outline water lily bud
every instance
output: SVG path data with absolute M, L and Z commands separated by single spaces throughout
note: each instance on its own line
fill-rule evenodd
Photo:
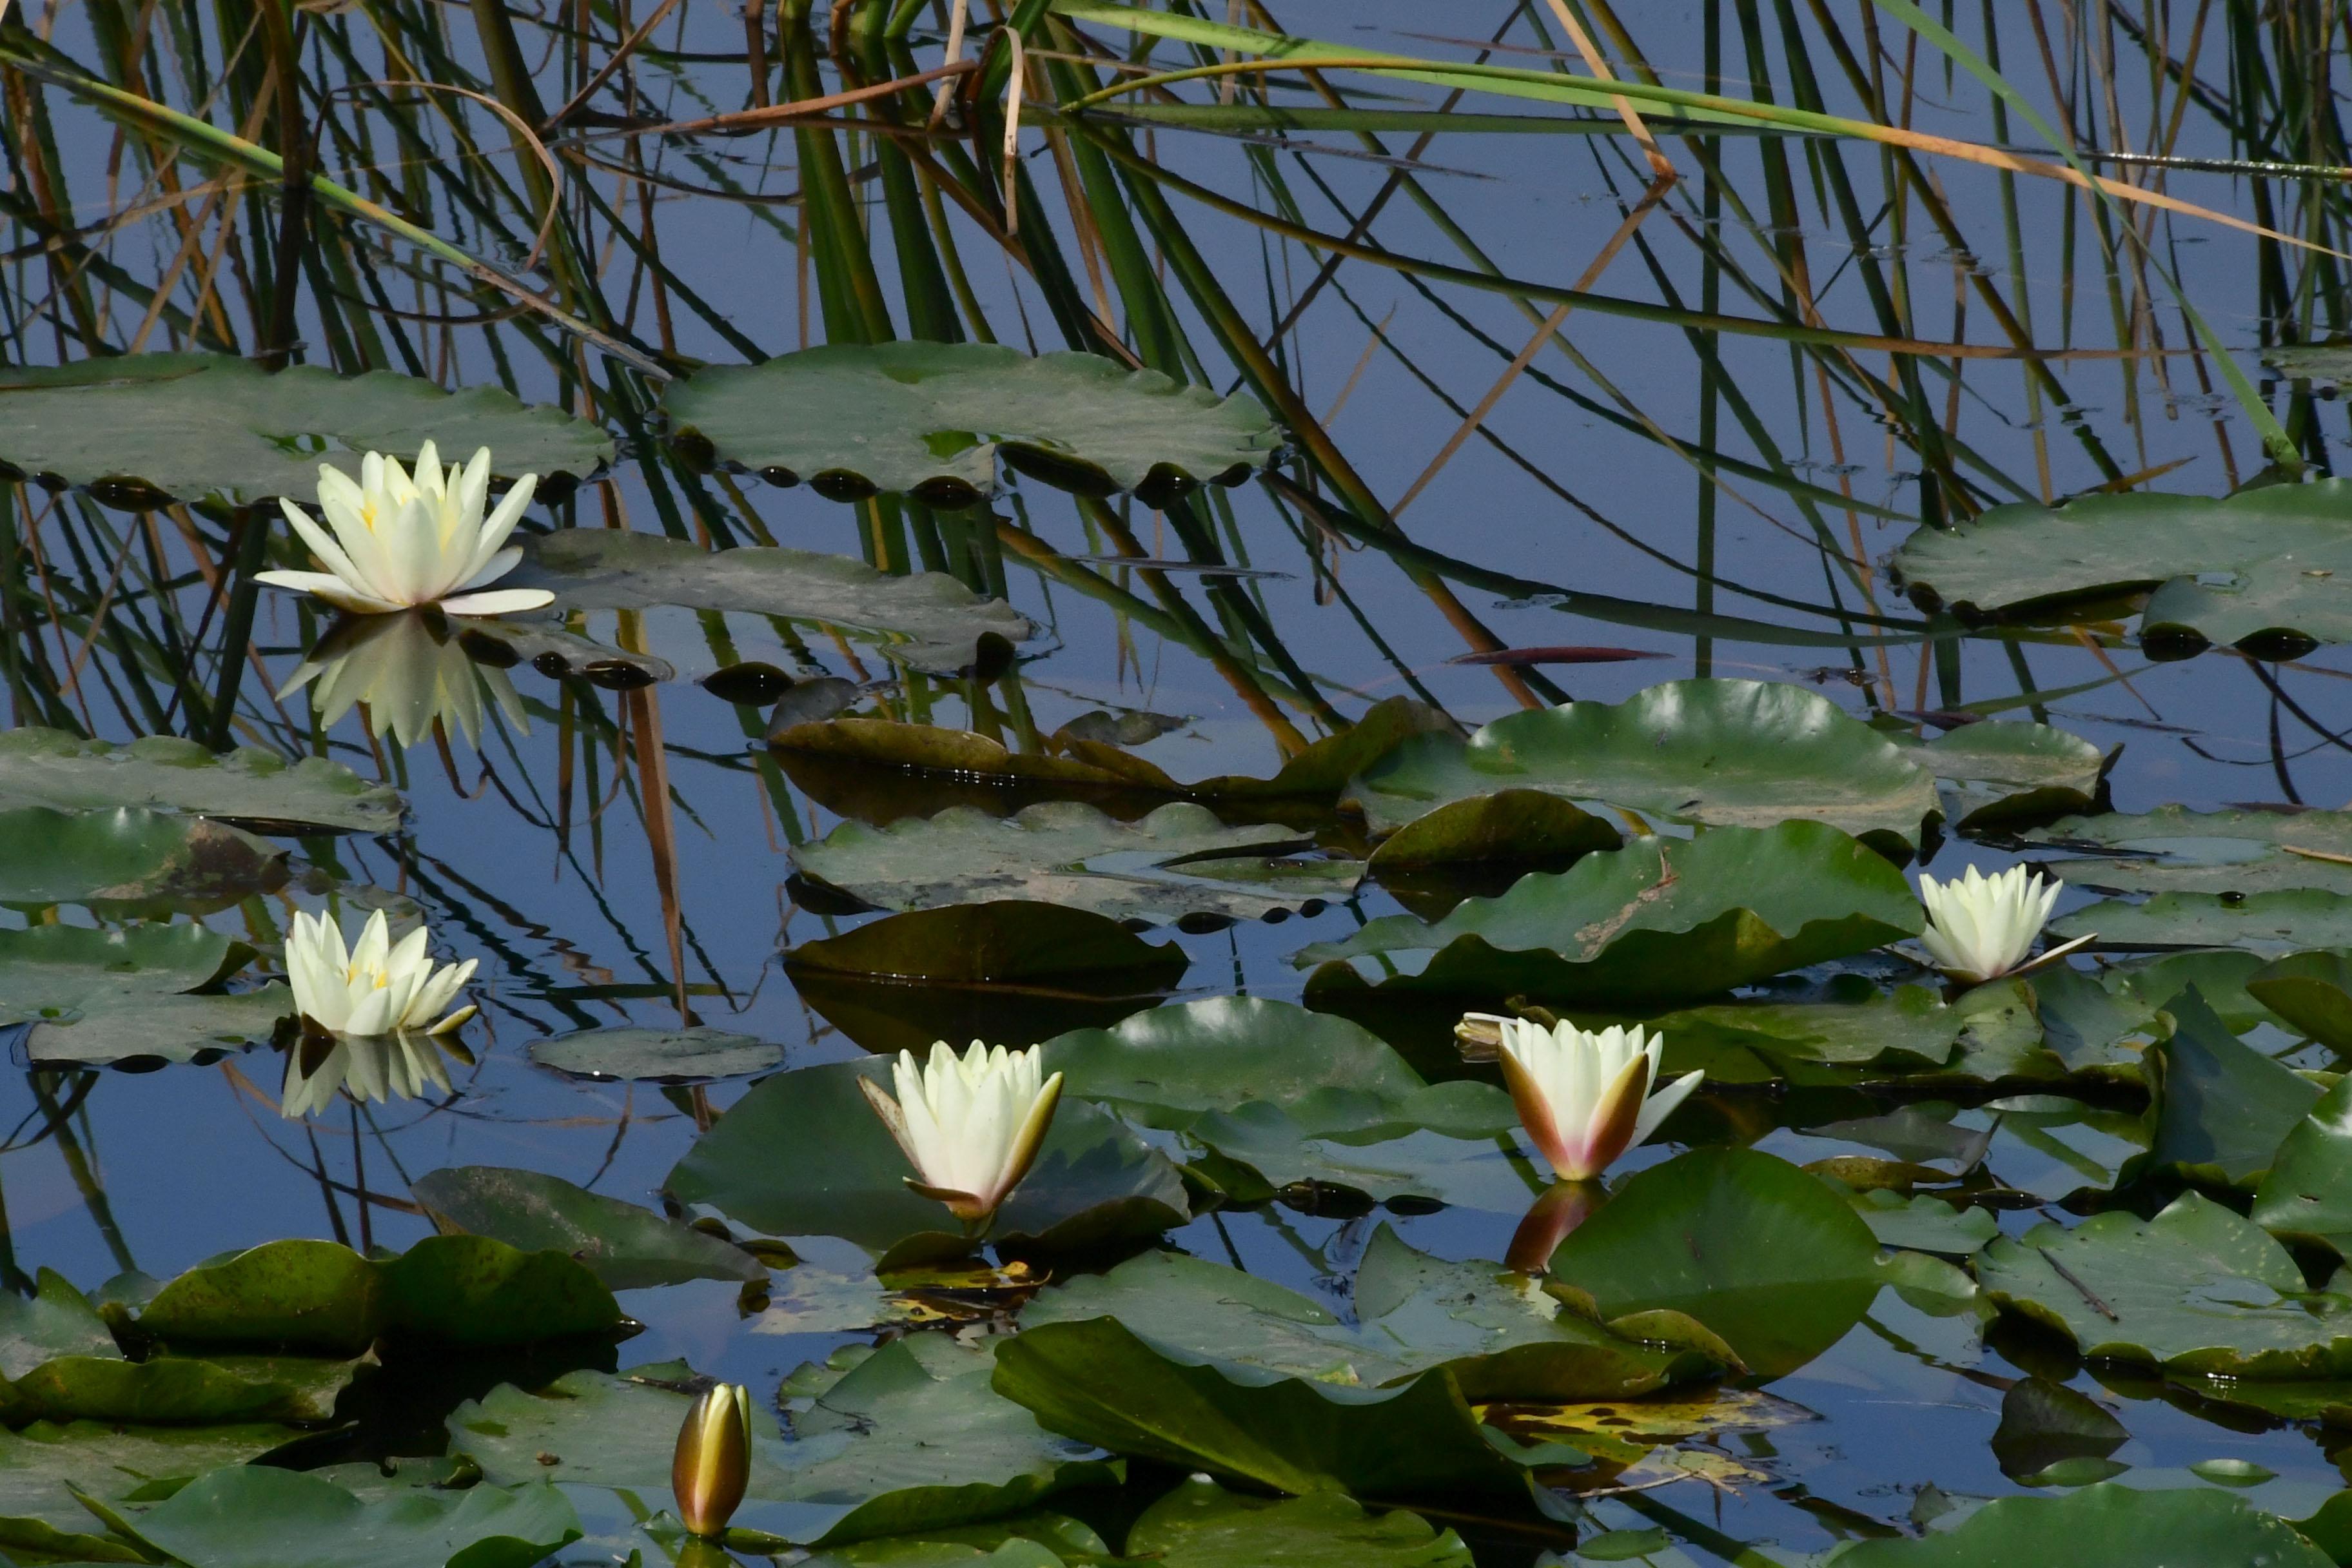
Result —
M 2000 977 L 2020 968 L 2048 919 L 2063 883 L 2030 874 L 2021 866 L 1987 879 L 1972 865 L 1962 877 L 1940 882 L 1927 874 L 1920 877 L 1920 893 L 1928 919 L 1920 939 L 1938 968 L 1953 980 L 1974 984 Z
M 680 1519 L 691 1534 L 706 1538 L 720 1536 L 745 1493 L 749 1480 L 751 1447 L 750 1400 L 746 1389 L 739 1384 L 719 1384 L 695 1396 L 678 1435 L 673 1465 L 672 1482 Z
M 908 1185 L 943 1203 L 966 1225 L 984 1224 L 995 1213 L 1033 1165 L 1058 1101 L 1063 1078 L 1058 1072 L 1043 1080 L 1039 1049 L 1011 1051 L 975 1041 L 961 1058 L 945 1041 L 934 1044 L 927 1068 L 918 1066 L 912 1052 L 903 1052 L 895 1066 L 896 1100 L 871 1079 L 860 1079 L 867 1099 L 919 1174 Z
M 1499 1037 L 1498 1061 L 1527 1133 L 1559 1177 L 1570 1183 L 1597 1177 L 1629 1149 L 1643 1142 L 1705 1078 L 1696 1071 L 1652 1093 L 1664 1040 L 1636 1026 L 1588 1033 L 1565 1021 L 1551 1028 L 1521 1019 L 1473 1015 L 1477 1023 L 1496 1026 Z
M 357 482 L 331 465 L 320 465 L 318 500 L 328 525 L 323 529 L 290 500 L 280 500 L 283 514 L 324 570 L 261 572 L 257 580 L 311 595 L 355 614 L 383 614 L 431 604 L 451 616 L 491 616 L 546 606 L 554 595 L 544 589 L 480 590 L 520 562 L 521 550 L 505 545 L 533 495 L 537 476 L 527 475 L 514 484 L 494 511 L 486 512 L 491 454 L 483 447 L 465 467 L 441 468 L 435 443 L 426 441 L 411 474 L 394 458 L 373 451 L 364 456 Z

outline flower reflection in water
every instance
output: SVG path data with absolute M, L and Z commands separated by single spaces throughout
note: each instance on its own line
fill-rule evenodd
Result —
M 1524 1275 L 1544 1274 L 1554 1253 L 1566 1238 L 1598 1210 L 1610 1195 L 1601 1181 L 1556 1181 L 1540 1194 L 1514 1232 L 1505 1259 L 1507 1267 Z
M 277 695 L 281 700 L 308 684 L 321 726 L 332 726 L 355 706 L 363 706 L 370 729 L 406 748 L 422 742 L 447 720 L 477 748 L 489 701 L 520 731 L 529 730 L 522 702 L 504 670 L 472 659 L 447 622 L 430 609 L 401 613 L 347 617 L 329 631 Z
M 339 1089 L 360 1101 L 379 1102 L 454 1093 L 447 1065 L 449 1058 L 470 1064 L 471 1054 L 445 1035 L 345 1036 L 307 1027 L 288 1055 L 281 1095 L 281 1114 L 291 1121 L 320 1114 L 331 1107 Z

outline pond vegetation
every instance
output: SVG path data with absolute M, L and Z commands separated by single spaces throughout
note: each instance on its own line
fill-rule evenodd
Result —
M 2334 0 L 0 0 L 0 1562 L 498 1568 L 554 1563 L 1429 1568 L 2352 1564 L 2352 515 L 2338 390 L 2352 373 L 2351 13 Z

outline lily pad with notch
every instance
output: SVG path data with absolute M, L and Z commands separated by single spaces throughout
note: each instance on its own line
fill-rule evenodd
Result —
M 496 385 L 478 384 L 452 393 L 426 380 L 381 370 L 346 378 L 317 366 L 296 365 L 273 373 L 250 359 L 202 353 L 156 353 L 90 358 L 58 366 L 0 368 L 0 464 L 87 489 L 110 504 L 152 509 L 172 499 L 246 506 L 279 497 L 310 500 L 322 462 L 357 477 L 363 454 L 376 450 L 411 463 L 427 440 L 436 441 L 446 460 L 465 460 L 478 445 L 491 447 L 498 476 L 586 479 L 614 458 L 614 440 L 602 427 L 550 406 L 528 406 Z
M 918 670 L 950 676 L 976 662 L 983 637 L 1017 645 L 1036 635 L 1034 625 L 1001 599 L 982 597 L 952 576 L 939 573 L 884 574 L 851 557 L 773 546 L 711 550 L 656 534 L 596 528 L 562 530 L 527 540 L 523 562 L 499 583 L 501 588 L 541 588 L 555 594 L 557 605 L 574 610 L 635 610 L 666 605 L 779 617 L 864 634 L 891 658 Z
M 489 1237 L 524 1252 L 558 1251 L 584 1265 L 612 1290 L 640 1289 L 708 1279 L 744 1282 L 767 1280 L 769 1268 L 748 1252 L 637 1205 L 593 1193 L 549 1173 L 501 1167 L 461 1166 L 431 1171 L 412 1184 L 412 1194 L 437 1229 L 446 1234 L 461 1233 Z
M 894 1261 L 969 1250 L 944 1206 L 907 1188 L 911 1167 L 857 1087 L 862 1078 L 887 1085 L 888 1062 L 870 1059 L 804 1068 L 772 1076 L 753 1088 L 695 1142 L 668 1175 L 666 1188 L 682 1202 L 706 1204 L 772 1237 L 836 1236 Z M 1148 1238 L 1187 1220 L 1191 1210 L 1175 1167 L 1115 1118 L 1074 1096 L 1065 1095 L 1033 1169 L 1001 1209 L 992 1235 L 998 1246 L 1016 1251 L 1052 1251 Z
M 28 1065 L 52 1068 L 111 1066 L 132 1071 L 189 1062 L 202 1064 L 275 1039 L 297 1015 L 291 993 L 284 984 L 272 984 L 255 990 L 236 993 L 153 996 L 102 1004 L 91 997 L 71 1019 L 38 1021 L 25 1033 L 20 1050 Z
M 1394 831 L 1444 805 L 1506 789 L 1534 789 L 1580 801 L 1597 801 L 1678 822 L 1760 828 L 1789 820 L 1815 820 L 1896 847 L 1916 849 L 1924 820 L 1937 808 L 1933 775 L 1902 748 L 1815 692 L 1791 684 L 1700 678 L 1653 686 L 1617 704 L 1581 701 L 1507 716 L 1465 739 L 1439 732 L 1410 739 L 1365 770 L 1348 788 L 1375 834 Z
M 1488 1006 L 1513 994 L 1595 1006 L 1659 1006 L 1734 988 L 1783 971 L 1859 952 L 1920 931 L 1920 908 L 1900 871 L 1861 842 L 1822 823 L 1795 821 L 1767 829 L 1714 828 L 1687 842 L 1646 837 L 1618 851 L 1590 854 L 1564 874 L 1528 874 L 1498 899 L 1467 900 L 1433 924 L 1403 915 L 1376 919 L 1346 941 L 1313 944 L 1293 959 L 1299 965 L 1375 959 L 1392 974 L 1382 989 L 1462 994 Z M 1408 975 L 1396 973 L 1399 954 L 1432 953 L 1424 968 Z M 1336 981 L 1318 973 L 1308 993 Z
M 2120 745 L 2105 750 L 2081 736 L 2038 722 L 1987 721 L 1958 727 L 1916 748 L 1916 759 L 1937 777 L 1945 817 L 1959 831 L 1973 832 L 1995 826 L 2011 827 L 2091 808 L 2102 782 L 2122 750 Z
M 152 734 L 121 745 L 27 725 L 0 732 L 0 804 L 37 805 L 68 811 L 124 807 L 186 812 L 284 835 L 327 829 L 376 833 L 397 829 L 402 810 L 394 790 L 369 784 L 346 766 L 311 756 L 290 763 L 275 752 L 250 747 L 219 754 L 184 738 Z
M 574 1078 L 603 1081 L 647 1081 L 667 1084 L 702 1083 L 772 1071 L 783 1066 L 786 1052 L 779 1044 L 709 1026 L 699 1026 L 673 1029 L 631 1026 L 596 1028 L 533 1041 L 528 1051 L 532 1063 Z
M 1271 458 L 1281 437 L 1262 406 L 1245 394 L 1222 399 L 1150 370 L 1129 372 L 1105 357 L 1078 352 L 1025 355 L 1007 347 L 977 343 L 888 342 L 870 345 L 826 345 L 777 356 L 756 365 L 709 366 L 666 386 L 662 401 L 678 437 L 717 458 L 846 500 L 886 490 L 948 508 L 970 507 L 997 489 L 996 459 L 1054 485 L 1096 496 L 1133 490 L 1157 504 L 1201 482 L 1236 483 Z
M 1061 905 L 1118 919 L 1155 922 L 1190 917 L 1225 920 L 1281 920 L 1301 906 L 1351 896 L 1363 868 L 1360 862 L 1295 858 L 1313 845 L 1278 826 L 1228 827 L 1205 805 L 1174 801 L 1129 824 L 1077 802 L 1045 802 L 1003 819 L 965 805 L 878 828 L 845 821 L 823 840 L 794 847 L 793 859 L 803 874 L 877 907 L 905 910 L 1007 899 Z

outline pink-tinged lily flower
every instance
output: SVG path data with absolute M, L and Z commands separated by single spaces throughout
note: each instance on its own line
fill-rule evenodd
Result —
M 871 1079 L 859 1080 L 867 1100 L 919 1174 L 907 1182 L 914 1191 L 942 1202 L 966 1226 L 981 1225 L 992 1217 L 1033 1165 L 1058 1102 L 1063 1075 L 1043 1079 L 1039 1049 L 1011 1051 L 975 1041 L 961 1058 L 945 1041 L 933 1045 L 927 1068 L 919 1067 L 912 1052 L 902 1052 L 895 1066 L 896 1100 Z
M 1596 1178 L 1628 1150 L 1643 1142 L 1702 1081 L 1704 1072 L 1693 1072 L 1651 1093 L 1663 1047 L 1662 1037 L 1648 1035 L 1638 1026 L 1588 1033 L 1565 1021 L 1551 1029 L 1520 1019 L 1473 1014 L 1465 1020 L 1496 1026 L 1500 1038 L 1497 1059 L 1526 1132 L 1559 1178 L 1572 1182 Z

